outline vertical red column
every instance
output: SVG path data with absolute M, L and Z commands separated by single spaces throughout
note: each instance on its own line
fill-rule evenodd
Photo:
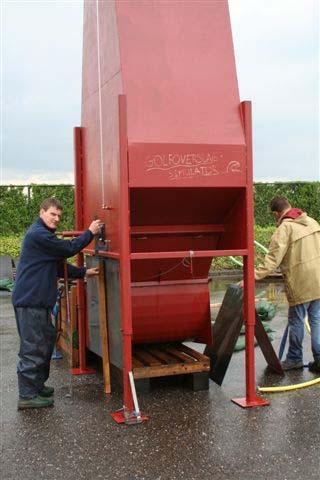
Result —
M 83 182 L 83 160 L 82 137 L 82 127 L 74 127 L 74 146 L 75 190 L 74 194 L 75 206 L 75 229 L 78 231 L 83 231 L 85 227 L 84 227 L 83 204 L 84 206 Z M 85 299 L 84 280 L 77 280 L 77 309 L 79 341 L 79 368 L 74 368 L 70 371 L 75 375 L 95 373 L 95 371 L 86 367 L 86 326 L 85 303 Z M 83 253 L 80 252 L 77 256 L 77 267 L 84 267 L 84 262 Z
M 130 387 L 129 372 L 132 371 L 132 314 L 131 291 L 131 275 L 130 252 L 130 227 L 129 194 L 128 160 L 127 149 L 127 108 L 125 95 L 119 95 L 119 130 L 120 152 L 120 203 L 119 226 L 120 230 L 119 234 L 120 242 L 120 282 L 121 304 L 121 313 L 123 344 L 123 380 L 124 402 L 124 413 L 129 413 L 133 411 L 133 400 Z
M 252 149 L 252 117 L 251 102 L 246 101 L 241 103 L 242 118 L 243 118 L 247 151 L 247 171 L 246 194 L 246 229 L 247 255 L 244 259 L 244 267 L 243 271 L 244 283 L 244 310 L 246 347 L 245 351 L 246 367 L 246 397 L 232 400 L 243 408 L 249 407 L 262 406 L 270 404 L 264 399 L 256 395 L 255 378 L 255 355 L 254 348 L 255 326 L 255 290 L 254 267 L 254 225 L 253 202 L 253 172 Z

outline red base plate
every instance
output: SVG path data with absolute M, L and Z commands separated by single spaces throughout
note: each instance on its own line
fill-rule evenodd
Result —
M 85 368 L 73 368 L 69 370 L 72 375 L 81 375 L 94 374 L 97 372 L 93 369 Z
M 117 411 L 119 412 L 115 412 L 111 413 L 112 418 L 114 419 L 116 423 L 121 424 L 127 423 L 126 422 L 126 421 L 123 411 Z M 135 422 L 130 423 L 130 425 L 141 423 L 148 420 L 149 418 L 141 413 L 141 419 L 139 422 L 138 420 Z M 129 424 L 128 422 L 127 424 Z
M 249 401 L 246 397 L 242 397 L 244 398 L 238 398 L 232 399 L 232 403 L 233 402 L 243 408 L 250 408 L 270 405 L 270 402 L 261 397 L 256 397 L 252 400 Z

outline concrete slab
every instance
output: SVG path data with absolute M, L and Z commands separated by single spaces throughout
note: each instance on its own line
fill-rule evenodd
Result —
M 152 392 L 139 395 L 141 409 L 150 416 L 149 422 L 133 427 L 119 426 L 113 422 L 109 413 L 121 407 L 121 395 L 116 393 L 107 398 L 103 392 L 102 374 L 70 378 L 65 361 L 53 362 L 50 384 L 56 388 L 54 408 L 35 411 L 17 411 L 16 367 L 18 343 L 14 317 L 9 294 L 1 294 L 0 298 L 1 306 L 0 328 L 1 350 L 1 401 L 2 479 L 7 480 L 111 479 L 138 480 L 279 480 L 314 480 L 319 478 L 320 462 L 319 450 L 320 438 L 320 385 L 303 390 L 269 396 L 271 406 L 253 409 L 242 409 L 231 402 L 231 398 L 244 395 L 244 352 L 234 354 L 221 388 L 211 381 L 209 391 L 193 392 L 171 382 L 161 382 Z M 295 383 L 316 377 L 306 369 L 287 373 L 284 378 L 267 372 L 262 354 L 257 347 L 257 385 L 267 385 Z M 277 350 L 286 321 L 286 306 L 281 304 L 271 326 L 276 330 L 274 343 Z M 309 337 L 305 337 L 305 362 L 311 359 Z M 73 388 L 73 399 L 66 398 L 71 380 Z M 214 302 L 217 296 L 214 290 Z

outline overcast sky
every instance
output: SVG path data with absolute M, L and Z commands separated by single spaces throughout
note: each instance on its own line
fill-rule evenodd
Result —
M 73 183 L 73 159 L 72 128 L 80 123 L 82 40 L 82 1 L 27 1 L 1 0 L 1 136 L 2 184 L 39 182 L 50 183 Z M 319 0 L 229 0 L 241 100 L 253 100 L 254 176 L 256 181 L 291 180 L 320 180 L 319 136 Z

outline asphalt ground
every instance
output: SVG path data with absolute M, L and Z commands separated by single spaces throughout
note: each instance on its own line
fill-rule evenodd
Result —
M 107 398 L 103 392 L 102 372 L 92 375 L 70 377 L 65 360 L 53 361 L 49 385 L 55 386 L 55 406 L 47 409 L 17 411 L 17 388 L 16 371 L 18 340 L 10 295 L 1 292 L 0 340 L 1 352 L 1 480 L 71 479 L 178 480 L 261 480 L 311 480 L 320 478 L 320 384 L 305 389 L 265 396 L 270 400 L 270 406 L 248 409 L 243 409 L 231 402 L 232 398 L 245 396 L 244 352 L 234 353 L 222 387 L 210 382 L 209 391 L 193 392 L 172 380 L 159 382 L 150 392 L 139 395 L 140 408 L 150 417 L 148 422 L 134 426 L 117 425 L 109 414 L 122 406 L 122 395 L 116 392 Z M 256 352 L 256 372 L 257 384 L 266 386 L 294 384 L 316 378 L 308 369 L 290 372 L 283 377 L 269 372 L 258 346 Z M 270 324 L 276 330 L 273 344 L 277 352 L 286 321 L 286 304 L 279 302 L 277 314 Z M 305 363 L 311 360 L 309 334 L 305 336 Z M 222 297 L 221 286 L 213 289 L 213 302 Z M 68 398 L 70 379 L 72 383 L 72 398 Z

